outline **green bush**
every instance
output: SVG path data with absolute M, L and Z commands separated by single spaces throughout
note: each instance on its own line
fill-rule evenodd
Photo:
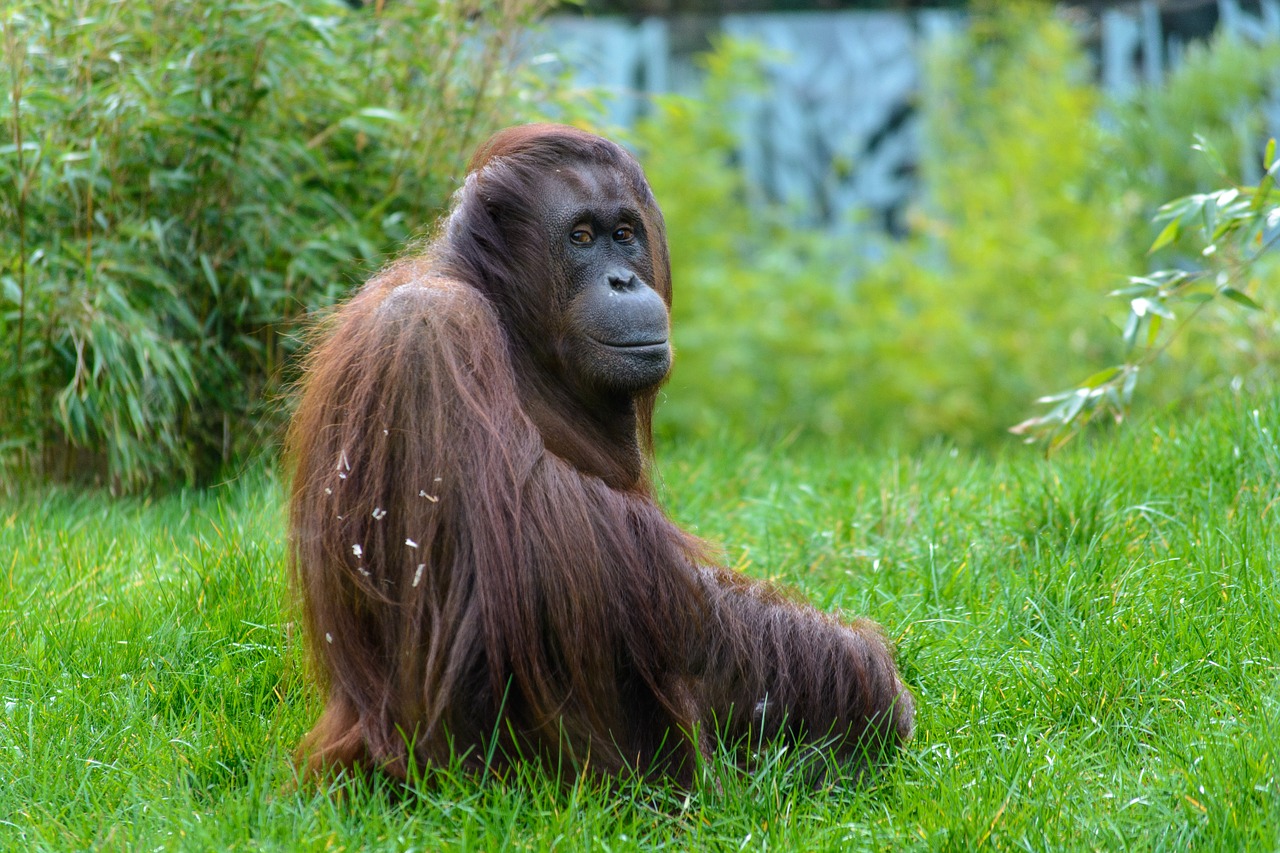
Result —
M 1131 99 L 1110 105 L 1107 112 L 1115 121 L 1104 155 L 1123 191 L 1144 201 L 1129 231 L 1137 249 L 1146 250 L 1160 229 L 1149 224 L 1159 205 L 1182 196 L 1197 196 L 1225 186 L 1259 185 L 1263 179 L 1266 109 L 1280 87 L 1280 40 L 1254 45 L 1224 32 L 1205 45 L 1189 45 L 1182 62 L 1162 85 L 1142 87 Z M 1262 310 L 1243 311 L 1223 299 L 1177 309 L 1165 324 L 1166 332 L 1195 316 L 1184 332 L 1160 341 L 1158 357 L 1149 359 L 1137 395 L 1145 404 L 1197 397 L 1219 385 L 1258 390 L 1273 387 L 1275 366 L 1280 360 L 1280 320 L 1272 297 L 1280 262 L 1273 253 L 1257 252 L 1261 245 L 1235 245 L 1212 234 L 1228 217 L 1189 217 L 1182 230 L 1184 236 L 1125 271 L 1129 274 L 1145 274 L 1162 267 L 1223 273 L 1231 279 L 1232 287 L 1257 296 Z M 1103 306 L 1120 327 L 1129 322 L 1122 300 Z M 1071 380 L 1093 372 L 1100 362 L 1079 362 L 1072 366 Z M 1211 236 L 1206 242 L 1193 239 L 1199 225 Z M 1123 288 L 1123 279 L 1105 290 Z
M 1255 187 L 1239 183 L 1211 192 L 1193 194 L 1162 204 L 1157 218 L 1164 226 L 1149 250 L 1154 254 L 1166 247 L 1193 244 L 1201 263 L 1182 256 L 1180 265 L 1131 277 L 1127 286 L 1110 294 L 1127 301 L 1129 309 L 1122 336 L 1126 355 L 1122 362 L 1099 370 L 1073 388 L 1040 399 L 1053 408 L 1018 425 L 1011 431 L 1044 441 L 1051 450 L 1065 443 L 1102 415 L 1120 421 L 1128 414 L 1139 379 L 1175 351 L 1179 367 L 1223 361 L 1233 367 L 1232 386 L 1239 392 L 1249 380 L 1251 394 L 1265 394 L 1275 386 L 1272 367 L 1277 360 L 1274 309 L 1268 311 L 1255 299 L 1274 289 L 1275 271 L 1273 248 L 1280 239 L 1275 227 L 1280 220 L 1280 195 L 1275 188 L 1280 169 L 1276 141 L 1272 138 L 1265 149 L 1261 164 L 1266 171 Z M 1259 347 L 1241 346 L 1239 336 L 1222 336 L 1224 308 L 1261 318 L 1253 323 L 1235 324 L 1261 332 Z M 1210 357 L 1188 358 L 1186 339 L 1197 329 Z M 1220 320 L 1216 328 L 1204 329 L 1204 317 Z M 1206 153 L 1212 150 L 1204 139 L 1199 146 Z
M 534 15 L 542 0 L 464 4 L 399 2 L 355 12 L 335 0 L 240 0 L 231 4 L 168 0 L 18 0 L 1 11 L 0 119 L 6 141 L 0 148 L 0 312 L 0 460 L 8 472 L 60 476 L 87 471 L 116 488 L 131 489 L 171 482 L 205 482 L 276 429 L 294 323 L 301 314 L 329 303 L 440 210 L 478 137 L 522 113 L 507 65 L 518 29 Z
M 1067 360 L 1102 359 L 1110 342 L 1098 299 L 1134 261 L 1123 225 L 1129 212 L 1101 157 L 1104 136 L 1095 119 L 1100 100 L 1071 29 L 1045 12 L 1015 7 L 976 16 L 969 31 L 940 46 L 930 66 L 923 106 L 929 133 L 923 163 L 924 203 L 914 216 L 915 236 L 882 249 L 883 261 L 871 263 L 868 247 L 784 225 L 778 212 L 746 204 L 747 192 L 732 162 L 733 92 L 744 77 L 760 83 L 758 50 L 724 43 L 707 58 L 708 82 L 703 103 L 664 98 L 636 136 L 648 173 L 667 217 L 676 284 L 675 329 L 677 365 L 658 424 L 668 437 L 721 430 L 752 436 L 764 431 L 911 444 L 937 435 L 979 446 L 1000 439 Z
M 1109 106 L 1108 113 L 1115 119 L 1115 130 L 1108 140 L 1106 156 L 1118 180 L 1146 200 L 1167 200 L 1216 186 L 1229 174 L 1251 183 L 1260 179 L 1261 143 L 1266 139 L 1266 107 L 1280 85 L 1280 41 L 1254 45 L 1226 32 L 1217 35 L 1207 44 L 1189 44 L 1180 63 L 1162 84 L 1144 86 L 1131 96 Z M 1222 159 L 1216 164 L 1213 158 L 1193 155 L 1191 148 L 1194 138 L 1201 137 Z M 1150 242 L 1145 228 L 1138 243 Z
M 1136 260 L 1127 230 L 1132 202 L 1109 176 L 1098 118 L 1099 96 L 1073 30 L 1045 10 L 1013 5 L 976 15 L 968 32 L 938 46 L 932 55 L 924 97 L 926 144 L 923 160 L 924 201 L 916 220 L 917 235 L 900 244 L 859 286 L 861 308 L 851 333 L 868 338 L 870 358 L 859 374 L 858 395 L 899 434 L 918 439 L 940 433 L 963 443 L 991 443 L 1023 415 L 1029 402 L 1060 376 L 1064 363 L 1114 356 L 1099 299 Z

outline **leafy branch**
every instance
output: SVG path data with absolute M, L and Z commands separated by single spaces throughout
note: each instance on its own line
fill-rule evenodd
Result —
M 1276 157 L 1276 139 L 1269 140 L 1263 157 L 1264 174 L 1256 186 L 1235 186 L 1176 199 L 1160 207 L 1153 221 L 1166 223 L 1147 253 L 1152 254 L 1188 236 L 1199 244 L 1200 265 L 1195 268 L 1168 268 L 1129 278 L 1128 286 L 1113 291 L 1110 295 L 1128 300 L 1129 311 L 1123 330 L 1125 360 L 1091 375 L 1072 389 L 1039 398 L 1036 403 L 1052 407 L 1047 412 L 1010 427 L 1010 432 L 1024 437 L 1028 443 L 1043 442 L 1050 453 L 1067 443 L 1095 419 L 1110 417 L 1119 423 L 1128 414 L 1140 374 L 1153 364 L 1209 304 L 1227 301 L 1253 312 L 1262 308 L 1247 292 L 1249 276 L 1258 260 L 1280 240 L 1280 194 L 1276 188 L 1280 162 Z M 1221 160 L 1208 142 L 1198 136 L 1194 149 L 1216 160 L 1221 168 Z

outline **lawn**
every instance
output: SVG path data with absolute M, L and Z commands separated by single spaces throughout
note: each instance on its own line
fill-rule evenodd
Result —
M 824 607 L 870 616 L 887 626 L 919 705 L 917 736 L 898 760 L 863 787 L 806 788 L 793 755 L 775 752 L 751 775 L 708 768 L 719 781 L 689 793 L 638 785 L 557 787 L 533 772 L 482 781 L 442 768 L 429 788 L 403 795 L 356 782 L 339 793 L 294 788 L 289 753 L 319 708 L 306 678 L 285 591 L 282 489 L 271 473 L 257 469 L 214 491 L 131 501 L 61 490 L 33 490 L 0 504 L 0 843 L 7 849 L 677 849 L 1274 849 L 1280 846 L 1280 454 L 1280 402 L 1219 397 L 1183 415 L 1151 417 L 1069 448 L 1048 461 L 1016 447 L 994 459 L 939 448 L 913 455 L 869 455 L 800 445 L 750 449 L 712 442 L 659 448 L 663 500 L 681 523 L 724 545 L 724 559 L 745 571 L 795 585 Z

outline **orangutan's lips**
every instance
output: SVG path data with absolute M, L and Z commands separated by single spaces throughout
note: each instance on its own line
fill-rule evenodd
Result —
M 651 349 L 663 348 L 668 346 L 668 339 L 664 338 L 659 340 L 646 340 L 631 342 L 613 342 L 598 340 L 595 341 L 602 346 L 613 349 L 632 351 L 643 351 Z

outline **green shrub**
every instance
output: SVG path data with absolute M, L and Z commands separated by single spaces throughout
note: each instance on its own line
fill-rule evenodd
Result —
M 1100 100 L 1073 32 L 1046 11 L 1020 7 L 976 15 L 968 32 L 937 48 L 922 101 L 929 134 L 923 162 L 924 202 L 914 217 L 916 235 L 883 249 L 883 261 L 872 263 L 866 246 L 784 225 L 777 212 L 746 204 L 747 192 L 732 162 L 733 87 L 762 62 L 758 50 L 724 43 L 708 57 L 708 85 L 703 103 L 663 98 L 636 138 L 667 219 L 676 284 L 675 329 L 678 362 L 658 424 L 669 437 L 720 430 L 749 435 L 766 431 L 911 444 L 938 435 L 976 445 L 999 440 L 1068 359 L 1103 358 L 1110 340 L 1098 299 L 1134 260 L 1123 225 L 1129 214 L 1102 158 L 1104 136 L 1095 119 Z
M 1109 178 L 1124 195 L 1140 200 L 1127 231 L 1135 248 L 1150 253 L 1127 271 L 1134 278 L 1114 281 L 1110 313 L 1117 321 L 1123 359 L 1105 368 L 1098 362 L 1073 360 L 1068 373 L 1040 390 L 1057 392 L 1042 401 L 1050 407 L 1019 425 L 1018 431 L 1056 448 L 1094 421 L 1121 420 L 1139 398 L 1146 404 L 1201 397 L 1220 385 L 1263 394 L 1274 385 L 1274 369 L 1280 358 L 1280 325 L 1271 295 L 1280 265 L 1273 249 L 1276 199 L 1274 147 L 1264 156 L 1265 112 L 1280 83 L 1280 40 L 1251 44 L 1223 31 L 1206 44 L 1192 44 L 1164 83 L 1144 86 L 1105 108 L 1110 129 L 1103 147 Z M 1074 388 L 1061 392 L 1066 377 L 1084 379 Z M 1148 220 L 1153 216 L 1164 229 L 1157 233 Z
M 1124 191 L 1144 201 L 1129 232 L 1136 248 L 1145 252 L 1161 227 L 1149 224 L 1160 205 L 1183 196 L 1196 196 L 1230 185 L 1242 190 L 1252 184 L 1262 190 L 1259 209 L 1267 195 L 1263 180 L 1266 108 L 1280 89 L 1280 39 L 1260 44 L 1247 43 L 1229 33 L 1220 33 L 1206 45 L 1189 45 L 1182 62 L 1162 85 L 1142 87 L 1130 100 L 1110 105 L 1108 112 L 1116 121 L 1104 156 Z M 1260 252 L 1261 240 L 1232 242 L 1214 233 L 1229 217 L 1216 218 L 1192 217 L 1183 222 L 1183 238 L 1134 264 L 1125 274 L 1145 274 L 1165 266 L 1227 275 L 1233 288 L 1256 295 L 1262 310 L 1244 311 L 1224 299 L 1177 309 L 1165 327 L 1166 332 L 1195 316 L 1184 332 L 1159 341 L 1158 357 L 1148 359 L 1137 396 L 1146 404 L 1197 397 L 1217 386 L 1272 388 L 1275 367 L 1280 359 L 1280 321 L 1272 295 L 1280 264 L 1274 253 Z M 1121 329 L 1131 320 L 1120 301 L 1103 306 Z M 1079 362 L 1072 369 L 1072 380 L 1090 373 L 1101 363 Z M 1196 240 L 1197 225 L 1205 228 L 1208 240 Z M 1105 290 L 1121 289 L 1127 283 L 1121 279 Z
M 0 165 L 0 307 L 0 460 L 10 472 L 59 476 L 87 468 L 117 489 L 173 482 L 204 482 L 275 429 L 295 319 L 330 302 L 439 211 L 479 136 L 521 114 L 507 68 L 517 29 L 535 13 L 542 0 L 462 4 L 399 2 L 355 12 L 335 0 L 240 0 L 231 4 L 173 0 L 19 0 L 0 11 L 0 41 L 3 45 Z
M 1251 183 L 1259 180 L 1267 104 L 1280 86 L 1280 41 L 1257 44 L 1245 42 L 1223 31 L 1206 44 L 1189 44 L 1181 62 L 1161 85 L 1145 85 L 1133 95 L 1108 107 L 1116 126 L 1108 141 L 1107 160 L 1119 182 L 1138 193 L 1144 201 L 1161 201 L 1216 187 L 1228 174 Z M 1220 155 L 1220 161 L 1192 154 L 1191 147 L 1195 138 L 1200 137 Z M 1144 251 L 1151 237 L 1145 227 L 1138 241 Z M 1143 209 L 1143 219 L 1154 211 Z
M 1265 309 L 1258 299 L 1273 295 L 1276 269 L 1274 246 L 1280 239 L 1275 227 L 1280 221 L 1280 195 L 1275 188 L 1280 166 L 1275 138 L 1265 148 L 1262 163 L 1265 173 L 1255 187 L 1239 183 L 1210 192 L 1192 194 L 1163 204 L 1156 219 L 1165 225 L 1151 246 L 1152 254 L 1172 246 L 1195 247 L 1196 260 L 1181 255 L 1179 265 L 1131 277 L 1127 286 L 1110 294 L 1128 302 L 1129 310 L 1123 329 L 1124 361 L 1097 371 L 1071 389 L 1041 398 L 1038 402 L 1050 405 L 1049 411 L 1020 423 L 1012 431 L 1043 441 L 1051 451 L 1069 441 L 1095 419 L 1107 415 L 1118 422 L 1128 415 L 1139 379 L 1166 360 L 1194 379 L 1192 387 L 1216 384 L 1196 374 L 1207 366 L 1227 375 L 1236 392 L 1248 385 L 1251 393 L 1263 395 L 1274 388 L 1273 367 L 1278 359 L 1275 308 Z M 1231 322 L 1232 308 L 1237 315 L 1246 308 L 1248 320 Z M 1213 149 L 1203 138 L 1198 147 L 1207 154 Z M 1241 329 L 1254 332 L 1253 336 L 1240 336 Z
M 861 310 L 852 333 L 869 339 L 870 360 L 859 374 L 859 394 L 877 414 L 890 413 L 893 430 L 916 439 L 939 433 L 966 444 L 997 441 L 1048 382 L 1058 378 L 1064 362 L 1105 357 L 1110 342 L 1098 300 L 1133 262 L 1134 254 L 1125 227 L 1130 219 L 1123 191 L 1107 178 L 1103 134 L 1096 119 L 1100 99 L 1073 31 L 1047 11 L 1028 6 L 994 7 L 975 17 L 968 32 L 938 46 L 931 58 L 925 92 L 926 144 L 923 160 L 924 203 L 916 221 L 917 235 L 895 247 L 888 260 L 860 283 Z

